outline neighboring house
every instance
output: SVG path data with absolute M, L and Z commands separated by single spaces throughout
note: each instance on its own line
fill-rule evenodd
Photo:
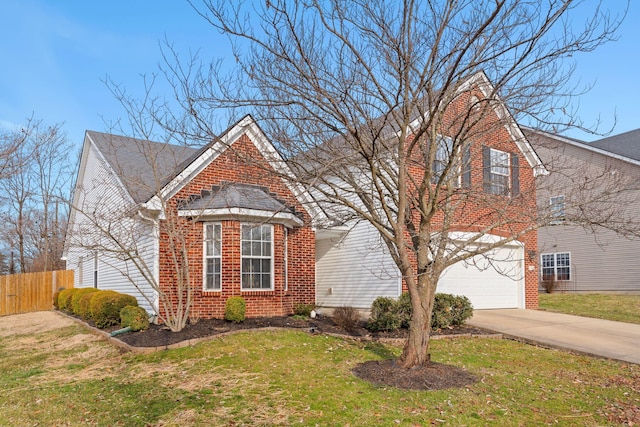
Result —
M 631 237 L 625 228 L 635 223 L 640 213 L 640 129 L 588 143 L 581 141 L 531 129 L 525 129 L 528 138 L 545 164 L 551 171 L 548 177 L 540 181 L 538 190 L 539 206 L 547 208 L 550 216 L 550 225 L 540 229 L 538 233 L 538 250 L 540 258 L 540 286 L 542 290 L 550 282 L 555 285 L 557 290 L 569 292 L 640 292 L 640 265 L 637 261 L 637 255 L 640 250 L 640 239 Z M 586 212 L 591 217 L 588 226 L 575 225 L 584 218 L 573 218 L 573 214 L 583 216 Z M 598 194 L 608 195 L 605 203 Z M 612 227 L 622 232 L 618 233 L 606 227 Z M 599 203 L 607 205 L 601 209 Z
M 377 296 L 398 297 L 403 290 L 403 280 L 374 227 L 363 222 L 331 226 L 310 193 L 271 173 L 290 174 L 288 167 L 253 119 L 249 115 L 200 150 L 90 131 L 86 133 L 64 253 L 68 268 L 76 271 L 76 287 L 97 287 L 136 295 L 141 305 L 150 310 L 162 306 L 157 288 L 166 293 L 173 304 L 180 297 L 172 257 L 184 255 L 189 268 L 183 271 L 194 288 L 192 318 L 222 317 L 227 298 L 239 294 L 246 299 L 248 317 L 291 314 L 296 304 L 316 304 L 321 307 L 351 306 L 367 310 Z M 505 107 L 494 103 L 495 119 L 504 123 L 461 154 L 465 167 L 455 185 L 490 194 L 481 201 L 466 204 L 451 232 L 463 242 L 466 236 L 486 226 L 482 218 L 492 215 L 487 203 L 500 199 L 508 206 L 507 213 L 536 210 L 521 194 L 535 195 L 535 177 L 544 172 L 544 167 Z M 536 231 L 529 231 L 517 240 L 493 251 L 489 259 L 479 256 L 449 268 L 439 282 L 438 291 L 468 296 L 475 308 L 537 308 L 538 278 Z M 497 227 L 475 244 L 481 247 L 508 235 L 508 230 Z M 128 249 L 124 252 L 98 235 L 118 232 Z M 181 237 L 167 225 L 172 219 L 188 231 Z M 177 254 L 170 249 L 183 239 L 184 251 Z M 485 75 L 480 75 L 480 87 L 490 91 Z M 526 231 L 530 222 L 510 226 Z

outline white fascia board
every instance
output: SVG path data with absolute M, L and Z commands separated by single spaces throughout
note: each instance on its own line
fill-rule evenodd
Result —
M 339 238 L 343 236 L 351 230 L 351 227 L 343 226 L 339 226 L 337 227 L 316 229 L 316 240 Z
M 227 219 L 238 220 L 253 222 L 279 223 L 289 227 L 301 226 L 304 224 L 302 220 L 293 214 L 285 212 L 274 212 L 254 209 L 234 208 L 220 208 L 216 209 L 211 209 L 179 210 L 178 212 L 180 217 L 194 217 L 201 221 L 218 220 L 223 220 Z

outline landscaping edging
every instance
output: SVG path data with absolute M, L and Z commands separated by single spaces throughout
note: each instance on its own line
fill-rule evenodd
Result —
M 167 345 L 152 347 L 140 347 L 132 346 L 115 337 L 112 337 L 109 332 L 99 329 L 76 317 L 58 310 L 56 312 L 72 320 L 78 324 L 84 327 L 92 333 L 104 339 L 113 345 L 125 351 L 140 354 L 146 354 L 164 350 L 175 349 L 191 346 L 204 342 L 213 340 L 218 338 L 232 335 L 243 332 L 278 330 L 290 330 L 295 328 L 277 327 L 266 327 L 225 332 L 203 337 L 185 340 L 177 343 Z M 405 338 L 383 338 L 368 336 L 355 336 L 343 334 L 331 333 L 313 333 L 313 334 L 329 336 L 363 342 L 378 342 L 391 345 L 401 345 L 405 342 Z M 464 333 L 466 334 L 434 335 L 430 338 L 434 340 L 458 338 L 478 338 L 499 339 L 503 339 L 503 334 L 498 333 L 478 334 Z

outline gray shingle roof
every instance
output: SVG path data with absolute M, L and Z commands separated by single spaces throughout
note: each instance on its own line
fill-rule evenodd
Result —
M 133 198 L 138 203 L 146 202 L 183 169 L 200 153 L 201 149 L 155 142 L 93 131 L 87 131 L 87 135 L 104 156 Z
M 287 207 L 285 203 L 279 200 L 264 187 L 254 185 L 224 182 L 219 186 L 213 186 L 211 191 L 204 191 L 199 195 L 184 203 L 180 208 L 186 210 L 194 210 L 236 208 L 258 210 L 273 212 L 281 212 L 294 213 L 291 209 Z
M 640 129 L 630 131 L 595 141 L 589 144 L 590 146 L 636 160 L 640 161 Z

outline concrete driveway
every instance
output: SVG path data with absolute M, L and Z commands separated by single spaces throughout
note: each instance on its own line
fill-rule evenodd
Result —
M 499 309 L 495 310 L 476 310 L 467 324 L 501 333 L 506 337 L 520 340 L 539 345 L 587 354 L 589 355 L 640 364 L 640 325 L 554 313 L 545 311 L 518 309 Z

